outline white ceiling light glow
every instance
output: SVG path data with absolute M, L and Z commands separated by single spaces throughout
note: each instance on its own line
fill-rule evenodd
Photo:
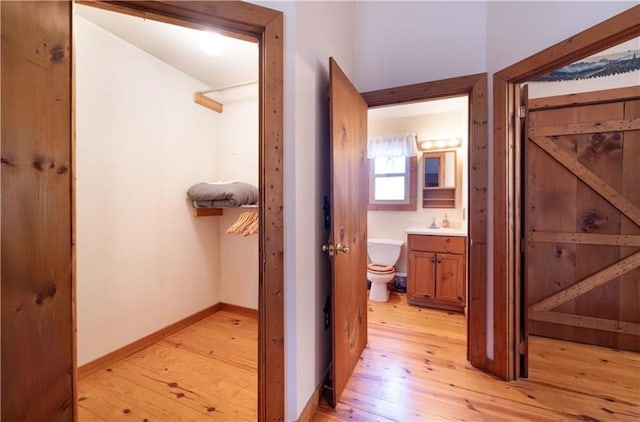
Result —
M 225 37 L 217 33 L 212 32 L 202 31 L 200 34 L 200 44 L 203 51 L 207 56 L 213 57 L 221 55 L 224 51 L 225 43 Z

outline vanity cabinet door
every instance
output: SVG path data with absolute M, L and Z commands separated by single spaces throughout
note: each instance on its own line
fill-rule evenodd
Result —
M 425 306 L 458 311 L 463 311 L 466 305 L 466 276 L 465 271 L 466 253 L 466 238 L 462 237 L 427 235 L 418 235 L 408 234 L 408 250 L 409 258 L 407 288 L 407 302 L 412 305 Z
M 408 283 L 408 302 L 414 304 L 424 304 L 426 300 L 432 300 L 435 296 L 436 258 L 436 254 L 428 252 L 411 252 L 409 258 L 410 263 L 409 277 L 411 278 Z
M 458 304 L 464 306 L 465 291 L 464 280 L 464 260 L 462 255 L 442 253 L 438 253 L 436 256 L 437 261 L 435 282 L 435 298 L 440 301 L 450 302 L 454 304 Z

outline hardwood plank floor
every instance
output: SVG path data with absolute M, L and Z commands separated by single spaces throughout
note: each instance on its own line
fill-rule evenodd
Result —
M 219 311 L 140 352 L 111 366 L 79 380 L 78 389 L 79 420 L 83 422 L 128 420 L 145 421 L 257 421 L 257 319 L 225 311 Z
M 369 343 L 335 410 L 323 402 L 313 418 L 314 422 L 333 421 L 605 421 L 640 421 L 640 354 L 538 337 L 530 338 L 530 379 L 505 383 L 470 366 L 466 359 L 466 322 L 463 314 L 409 306 L 404 295 L 393 294 L 389 303 L 369 303 Z

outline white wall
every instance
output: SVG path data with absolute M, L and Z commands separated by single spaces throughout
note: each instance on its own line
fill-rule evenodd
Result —
M 486 71 L 486 15 L 487 3 L 482 1 L 433 2 L 356 1 L 355 9 L 355 83 L 361 92 L 482 72 Z
M 295 122 L 295 175 L 296 217 L 295 226 L 296 248 L 287 252 L 295 255 L 295 295 L 297 343 L 297 365 L 296 384 L 298 395 L 296 410 L 291 415 L 299 415 L 319 383 L 330 362 L 330 332 L 324 329 L 323 307 L 330 290 L 330 270 L 328 258 L 321 251 L 320 246 L 327 241 L 328 233 L 323 226 L 323 197 L 329 194 L 329 143 L 328 66 L 329 56 L 334 57 L 348 76 L 354 76 L 353 37 L 354 5 L 350 2 L 300 2 L 297 6 L 297 30 L 295 92 L 296 117 Z
M 320 252 L 320 245 L 327 241 L 327 233 L 321 226 L 323 196 L 328 193 L 328 104 L 327 99 L 328 77 L 328 58 L 333 55 L 348 75 L 354 76 L 353 26 L 354 18 L 354 2 L 278 2 L 266 1 L 259 4 L 284 12 L 285 21 L 285 227 L 285 367 L 286 421 L 296 420 L 325 373 L 330 361 L 330 333 L 324 329 L 322 308 L 329 291 L 329 267 L 327 258 Z
M 212 93 L 210 96 L 223 103 L 223 112 L 219 118 L 218 150 L 217 159 L 220 180 L 236 180 L 252 184 L 257 187 L 259 183 L 259 111 L 258 88 L 257 84 Z M 246 236 L 226 233 L 226 229 L 232 225 L 246 209 L 238 208 L 230 208 L 223 211 L 223 215 L 219 217 L 220 231 L 220 241 L 218 247 L 220 258 L 220 301 L 253 309 L 258 309 L 259 256 L 258 235 Z
M 467 208 L 467 195 L 462 195 L 466 190 L 466 163 L 468 140 L 468 116 L 466 112 L 443 112 L 397 118 L 389 118 L 369 119 L 368 126 L 368 136 L 381 136 L 397 133 L 416 132 L 419 140 L 440 139 L 458 137 L 464 139 L 461 147 L 456 149 L 457 182 L 456 203 L 456 208 L 439 209 L 422 207 L 422 191 L 423 157 L 420 153 L 418 157 L 417 186 L 417 209 L 413 211 L 368 211 L 368 238 L 386 238 L 400 240 L 406 242 L 396 266 L 396 270 L 402 273 L 407 271 L 406 235 L 405 230 L 410 227 L 428 227 L 435 218 L 439 227 L 446 213 L 452 228 L 466 229 L 467 221 L 463 219 L 463 208 Z
M 218 220 L 214 218 L 193 218 L 184 192 L 193 183 L 216 178 L 216 113 L 193 103 L 192 92 L 205 88 L 202 84 L 96 26 L 77 15 L 75 19 L 77 130 L 76 148 L 78 361 L 81 365 L 218 302 Z

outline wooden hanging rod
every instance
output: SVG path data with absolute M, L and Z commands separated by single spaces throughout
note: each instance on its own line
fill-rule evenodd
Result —
M 257 80 L 252 80 L 239 83 L 224 86 L 215 88 L 211 88 L 204 90 L 198 91 L 198 93 L 204 94 L 212 92 L 222 91 L 235 88 L 251 85 L 257 83 Z
M 193 101 L 198 104 L 208 108 L 216 112 L 221 113 L 223 112 L 223 105 L 220 103 L 210 98 L 199 92 L 195 92 L 193 96 Z

